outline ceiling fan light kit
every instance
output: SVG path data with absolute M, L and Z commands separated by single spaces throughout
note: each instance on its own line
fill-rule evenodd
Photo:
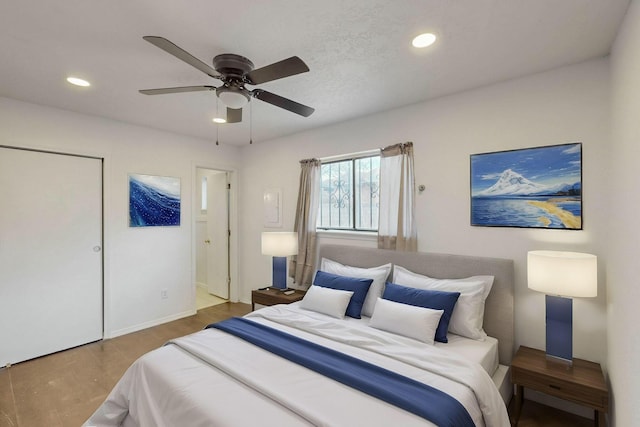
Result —
M 226 123 L 237 123 L 242 121 L 242 109 L 254 98 L 305 117 L 309 116 L 315 111 L 313 108 L 258 88 L 251 90 L 247 89 L 244 85 L 256 85 L 310 71 L 307 65 L 298 57 L 294 56 L 258 69 L 254 69 L 254 65 L 249 59 L 239 55 L 226 53 L 218 55 L 213 58 L 213 68 L 193 56 L 167 39 L 155 36 L 144 36 L 143 39 L 213 78 L 220 80 L 224 83 L 218 87 L 208 85 L 139 90 L 141 94 L 152 95 L 215 90 L 216 95 L 227 108 Z M 222 122 L 214 120 L 217 124 Z
M 239 89 L 229 88 L 223 86 L 216 89 L 216 93 L 218 97 L 226 107 L 233 109 L 240 109 L 248 104 L 250 99 L 249 95 L 244 91 Z

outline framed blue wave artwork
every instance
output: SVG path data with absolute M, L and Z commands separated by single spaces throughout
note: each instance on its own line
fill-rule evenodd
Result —
M 180 226 L 180 211 L 181 199 L 180 178 L 148 175 L 136 174 L 129 174 L 129 227 L 167 226 Z
M 581 230 L 583 226 L 582 201 L 582 143 L 565 144 L 470 155 L 471 206 L 471 226 L 540 228 Z

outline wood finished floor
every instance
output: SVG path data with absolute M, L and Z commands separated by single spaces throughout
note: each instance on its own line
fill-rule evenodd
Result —
M 200 330 L 206 325 L 233 316 L 240 316 L 250 312 L 250 305 L 225 303 L 197 311 L 196 315 L 112 339 L 89 344 L 0 369 L 0 427 L 79 427 L 103 401 L 127 368 L 141 355 L 160 346 L 168 340 Z M 562 412 L 530 401 L 525 401 L 519 427 L 530 427 L 593 426 L 593 421 Z
M 199 310 L 196 315 L 112 339 L 100 341 L 14 365 L 9 368 L 0 369 L 0 427 L 79 427 L 96 410 L 125 371 L 138 357 L 151 350 L 159 347 L 170 339 L 198 331 L 208 324 L 234 316 L 242 316 L 250 311 L 251 305 L 225 303 Z

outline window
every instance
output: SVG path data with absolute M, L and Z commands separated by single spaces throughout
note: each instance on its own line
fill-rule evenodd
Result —
M 201 183 L 201 214 L 206 214 L 207 212 L 207 177 L 203 175 Z
M 322 163 L 321 168 L 321 192 L 317 224 L 318 229 L 332 229 L 362 231 L 377 231 L 378 227 L 379 195 L 380 155 L 375 155 Z

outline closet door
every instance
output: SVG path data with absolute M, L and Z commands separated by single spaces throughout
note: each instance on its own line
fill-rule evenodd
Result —
M 102 238 L 102 160 L 98 159 L 0 147 L 0 367 L 101 339 L 103 331 Z

